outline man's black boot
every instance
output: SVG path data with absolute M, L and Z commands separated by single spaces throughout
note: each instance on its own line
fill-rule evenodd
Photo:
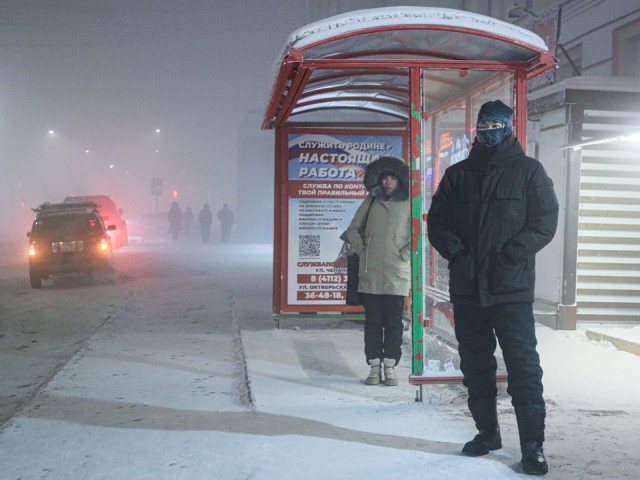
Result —
M 544 440 L 545 419 L 546 413 L 544 404 L 539 405 L 519 406 L 515 407 L 515 412 L 519 430 L 522 458 L 521 462 L 523 471 L 528 474 L 535 475 L 545 475 L 548 471 L 548 465 L 542 447 Z
M 497 407 L 495 398 L 490 400 L 472 401 L 467 402 L 479 432 L 473 439 L 465 444 L 462 450 L 462 453 L 469 456 L 480 456 L 488 454 L 492 450 L 497 450 L 502 448 L 501 436 L 497 418 Z
M 523 470 L 525 473 L 533 475 L 545 475 L 548 471 L 548 467 L 541 443 L 535 442 L 527 442 L 521 446 L 522 454 L 522 458 L 521 462 Z
M 462 450 L 462 453 L 469 456 L 480 456 L 488 454 L 492 450 L 497 450 L 502 448 L 501 437 L 499 427 L 496 426 L 496 431 L 491 431 L 481 430 L 473 439 L 465 444 Z

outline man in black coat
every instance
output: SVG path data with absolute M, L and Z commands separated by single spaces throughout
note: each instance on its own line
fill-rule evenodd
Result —
M 496 407 L 496 336 L 500 344 L 509 378 L 508 392 L 512 398 L 519 429 L 523 471 L 532 474 L 546 474 L 548 467 L 542 450 L 546 414 L 543 396 L 542 371 L 537 351 L 533 311 L 535 276 L 535 254 L 551 241 L 556 231 L 558 216 L 558 204 L 551 181 L 540 162 L 525 155 L 521 145 L 513 135 L 513 110 L 498 99 L 483 104 L 478 115 L 475 140 L 468 158 L 447 169 L 433 197 L 427 220 L 429 242 L 449 263 L 449 295 L 454 308 L 455 328 L 465 385 L 468 391 L 468 405 L 479 433 L 463 447 L 462 453 L 472 456 L 479 456 L 502 447 Z

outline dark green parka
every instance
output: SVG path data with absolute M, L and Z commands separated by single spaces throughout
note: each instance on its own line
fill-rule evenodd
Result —
M 467 159 L 448 168 L 433 197 L 427 220 L 429 242 L 449 263 L 449 291 L 451 302 L 472 305 L 487 306 L 518 301 L 533 302 L 535 282 L 535 254 L 550 242 L 555 234 L 558 218 L 558 204 L 551 181 L 540 162 L 526 155 L 516 137 L 511 137 L 496 147 L 482 147 L 475 142 Z

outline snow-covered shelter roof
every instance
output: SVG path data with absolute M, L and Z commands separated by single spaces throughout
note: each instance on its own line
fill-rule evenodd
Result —
M 407 120 L 409 115 L 409 67 L 451 69 L 524 70 L 529 78 L 553 67 L 555 60 L 542 39 L 533 32 L 491 17 L 453 9 L 422 7 L 385 7 L 345 13 L 303 26 L 291 33 L 274 67 L 274 78 L 271 95 L 263 123 L 263 129 L 286 124 L 290 120 L 306 118 L 313 112 L 331 110 L 331 118 L 335 118 L 337 109 L 370 112 L 380 117 Z M 459 84 L 453 86 L 443 79 L 438 97 L 443 98 L 472 81 L 461 76 Z

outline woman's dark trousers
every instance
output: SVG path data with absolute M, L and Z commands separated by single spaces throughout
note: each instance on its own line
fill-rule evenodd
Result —
M 401 350 L 403 330 L 402 317 L 405 297 L 396 295 L 362 294 L 365 313 L 364 338 L 366 360 L 377 359 L 395 359 L 397 364 L 401 357 Z

